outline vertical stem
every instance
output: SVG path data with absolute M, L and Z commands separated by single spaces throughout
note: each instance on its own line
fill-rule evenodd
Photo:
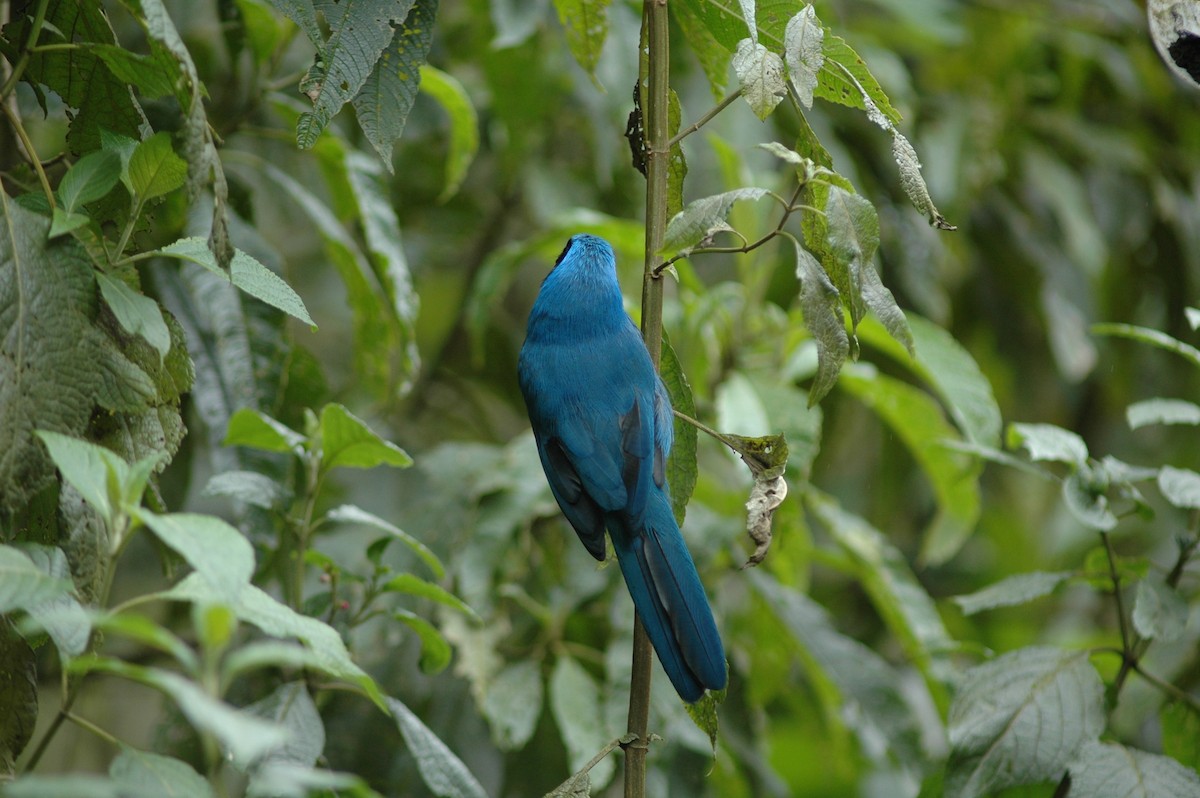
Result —
M 667 181 L 670 152 L 668 118 L 669 86 L 669 54 L 667 0 L 645 0 L 643 12 L 643 32 L 648 50 L 644 118 L 647 152 L 646 234 L 642 304 L 642 333 L 652 360 L 658 366 L 661 355 L 663 283 L 661 276 L 655 276 L 656 254 L 663 243 L 666 223 Z M 640 617 L 635 617 L 631 688 L 627 731 L 637 737 L 626 749 L 624 798 L 644 798 L 652 657 L 650 644 Z

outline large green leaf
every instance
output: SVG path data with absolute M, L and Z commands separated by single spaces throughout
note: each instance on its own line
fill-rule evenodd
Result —
M 1110 742 L 1091 741 L 1085 745 L 1070 765 L 1072 793 L 1091 798 L 1172 798 L 1200 795 L 1200 775 L 1171 758 L 1142 751 Z
M 568 752 L 570 772 L 578 772 L 608 742 L 610 735 L 606 734 L 601 710 L 599 684 L 578 662 L 568 656 L 560 656 L 556 662 L 549 686 L 550 707 Z M 589 771 L 592 786 L 599 790 L 607 785 L 615 771 L 614 760 L 606 758 Z
M 319 47 L 319 55 L 301 82 L 301 90 L 313 101 L 312 111 L 301 114 L 297 127 L 297 143 L 303 148 L 310 148 L 337 112 L 360 92 L 380 61 L 385 49 L 399 33 L 394 26 L 406 18 L 415 0 L 383 0 L 377 3 L 370 0 L 316 0 L 313 6 L 323 14 L 331 34 Z M 403 74 L 405 67 L 401 62 L 393 71 Z
M 268 304 L 314 327 L 315 323 L 310 316 L 302 300 L 284 280 L 250 255 L 240 250 L 235 250 L 231 263 L 228 278 L 238 288 Z M 161 249 L 161 254 L 195 263 L 222 277 L 227 275 L 219 267 L 206 240 L 198 237 L 187 237 L 179 240 Z
M 22 78 L 32 85 L 44 84 L 61 97 L 64 103 L 74 109 L 67 137 L 67 145 L 74 154 L 83 155 L 99 148 L 101 129 L 138 138 L 146 120 L 128 85 L 112 73 L 104 61 L 83 44 L 92 43 L 114 46 L 118 44 L 103 8 L 95 3 L 57 2 L 46 5 L 45 21 L 38 44 L 59 46 L 31 54 Z M 33 14 L 22 14 L 13 16 L 13 22 L 4 28 L 8 41 L 26 43 Z
M 486 792 L 462 761 L 406 706 L 398 700 L 388 697 L 385 702 L 395 720 L 409 752 L 414 759 L 422 778 L 429 789 L 440 798 L 486 798 Z
M 236 602 L 232 606 L 238 618 L 257 627 L 265 633 L 278 637 L 297 637 L 318 656 L 319 668 L 330 675 L 358 686 L 379 706 L 383 708 L 383 697 L 374 681 L 352 659 L 341 637 L 335 629 L 317 619 L 298 613 L 254 585 L 246 585 L 239 591 Z M 220 599 L 208 582 L 197 574 L 191 574 L 166 592 L 157 594 L 159 598 L 178 601 L 211 602 Z
M 817 688 L 830 689 L 840 700 L 837 706 L 844 707 L 851 704 L 855 707 L 854 713 L 842 713 L 839 722 L 854 731 L 865 746 L 885 745 L 899 763 L 921 755 L 918 724 L 901 691 L 901 676 L 888 662 L 863 644 L 838 632 L 825 609 L 803 594 L 780 584 L 758 568 L 751 574 L 752 584 L 799 649 L 802 662 L 811 675 Z
M 608 33 L 608 10 L 611 0 L 554 0 L 559 18 L 566 30 L 568 44 L 577 62 L 595 80 L 595 70 Z
M 946 779 L 946 798 L 974 798 L 988 795 L 1007 787 L 1057 780 L 1085 744 L 1096 740 L 1104 726 L 1103 684 L 1085 652 L 1074 652 L 1048 647 L 1030 647 L 1005 654 L 968 671 L 959 687 L 948 716 L 948 733 L 951 750 Z
M 451 132 L 447 148 L 445 175 L 445 184 L 438 201 L 446 201 L 457 192 L 479 147 L 478 117 L 464 86 L 451 75 L 426 64 L 421 67 L 421 90 L 441 105 L 449 118 Z
M 26 640 L 13 627 L 6 618 L 0 617 L 0 773 L 13 774 L 18 757 L 31 739 L 38 720 L 38 693 L 36 656 Z M 0 568 L 4 567 L 4 552 L 12 550 L 0 546 Z M 0 585 L 6 584 L 8 577 L 0 578 Z
M 390 173 L 393 145 L 402 133 L 424 75 L 423 69 L 432 41 L 434 21 L 439 0 L 408 0 L 407 14 L 394 32 L 352 101 L 360 126 Z
M 928 384 L 946 405 L 952 417 L 966 438 L 977 444 L 992 447 L 1000 445 L 1002 426 L 1001 413 L 990 384 L 969 352 L 945 330 L 921 316 L 908 314 L 907 321 L 912 333 L 915 351 L 910 355 L 894 337 L 885 334 L 878 324 L 868 318 L 857 330 L 860 338 L 890 355 L 899 363 L 909 368 Z
M 326 733 L 321 716 L 304 682 L 295 681 L 279 685 L 270 695 L 246 707 L 245 711 L 276 724 L 288 730 L 288 741 L 268 754 L 268 762 L 285 761 L 307 766 L 313 765 L 325 753 Z M 261 782 L 259 769 L 252 775 L 252 783 Z
M 801 284 L 799 301 L 805 324 L 816 345 L 818 366 L 816 374 L 809 391 L 809 406 L 815 405 L 831 390 L 850 352 L 849 337 L 846 330 L 839 291 L 813 255 L 797 241 L 795 245 L 797 263 L 796 272 Z
M 980 462 L 946 446 L 944 442 L 959 439 L 956 431 L 946 420 L 938 404 L 925 393 L 907 384 L 862 366 L 843 372 L 841 386 L 876 412 L 908 449 L 932 485 L 937 503 L 937 513 L 927 529 L 922 545 L 922 559 L 933 564 L 941 564 L 955 554 L 972 533 L 981 511 L 981 501 L 978 478 L 982 469 Z
M 543 707 L 543 680 L 538 664 L 528 660 L 512 662 L 496 675 L 489 684 L 481 709 L 491 728 L 493 740 L 500 749 L 507 751 L 521 749 L 532 736 Z
M 143 509 L 138 515 L 161 541 L 182 556 L 213 589 L 215 600 L 235 606 L 241 593 L 249 584 L 255 565 L 253 549 L 249 542 L 239 531 L 215 516 L 186 513 L 158 515 Z
M 1049 572 L 1036 571 L 1010 576 L 973 593 L 954 597 L 953 601 L 960 606 L 964 614 L 971 615 L 989 609 L 1019 605 L 1050 594 L 1061 584 L 1073 576 L 1070 572 Z
M 420 355 L 417 348 L 415 326 L 419 302 L 413 286 L 409 266 L 402 244 L 399 222 L 377 161 L 358 151 L 343 148 L 341 160 L 357 208 L 375 277 L 388 300 L 389 320 L 397 330 L 397 339 L 393 345 L 399 349 L 402 382 L 398 390 L 405 392 L 419 369 Z
M 321 467 L 324 472 L 337 467 L 370 468 L 382 465 L 404 468 L 412 466 L 412 459 L 398 446 L 381 438 L 362 421 L 340 404 L 331 403 L 322 408 L 319 425 L 321 444 Z
M 44 573 L 23 551 L 6 545 L 0 545 L 0 615 L 31 607 L 65 594 L 70 590 L 71 586 L 69 581 Z
M 52 478 L 53 473 L 43 445 L 32 436 L 36 428 L 82 437 L 97 406 L 116 412 L 115 418 L 142 411 L 159 400 L 154 379 L 122 351 L 119 344 L 96 324 L 99 311 L 96 283 L 85 252 L 71 237 L 47 241 L 49 220 L 20 208 L 0 191 L 0 513 L 14 511 Z M 158 355 L 146 347 L 155 361 Z
M 210 784 L 188 764 L 178 759 L 136 749 L 123 745 L 120 752 L 109 767 L 109 774 L 123 796 L 131 798 L 212 798 L 215 794 Z
M 678 524 L 682 525 L 685 518 L 687 505 L 695 488 L 698 473 L 697 458 L 697 444 L 698 432 L 695 426 L 678 418 L 673 418 L 674 441 L 666 465 L 666 477 L 669 488 L 673 513 Z M 691 389 L 677 356 L 664 333 L 660 358 L 660 374 L 669 396 L 674 410 L 692 418 L 696 418 L 696 409 Z
M 830 497 L 810 488 L 805 494 L 805 502 L 830 535 L 851 559 L 857 576 L 883 620 L 900 641 L 909 657 L 921 671 L 934 697 L 943 705 L 948 696 L 947 686 L 953 675 L 949 657 L 957 647 L 943 624 L 932 598 L 918 580 L 902 554 L 884 535 L 861 518 L 844 510 Z

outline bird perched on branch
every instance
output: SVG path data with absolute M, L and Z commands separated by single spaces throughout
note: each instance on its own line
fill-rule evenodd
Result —
M 607 529 L 633 602 L 662 665 L 679 695 L 687 702 L 697 701 L 706 689 L 722 689 L 726 683 L 726 666 L 722 644 L 703 588 L 672 511 L 664 469 L 674 435 L 671 404 L 639 332 L 623 308 L 613 251 L 605 240 L 588 234 L 571 237 L 540 289 L 528 321 L 527 336 L 519 357 L 518 374 L 544 471 L 557 502 L 588 551 L 599 561 L 605 558 Z

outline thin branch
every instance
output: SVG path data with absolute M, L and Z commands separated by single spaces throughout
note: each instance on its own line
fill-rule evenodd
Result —
M 35 10 L 28 38 L 21 54 L 8 78 L 0 88 L 0 104 L 7 106 L 7 100 L 22 77 L 30 59 L 30 55 L 34 48 L 41 32 L 50 0 L 40 0 Z
M 1147 671 L 1139 663 L 1133 663 L 1131 669 L 1148 682 L 1175 700 L 1185 703 L 1196 713 L 1200 713 L 1200 699 L 1165 680 Z
M 623 737 L 613 739 L 595 756 L 577 772 L 544 797 L 545 798 L 557 798 L 561 796 L 573 796 L 584 793 L 588 785 L 586 778 L 588 773 L 605 758 L 619 747 L 623 748 L 635 743 L 637 739 L 634 735 L 628 734 Z
M 744 254 L 752 251 L 764 245 L 781 234 L 784 226 L 792 214 L 799 210 L 807 210 L 823 214 L 821 210 L 808 205 L 798 203 L 797 201 L 806 184 L 801 183 L 797 186 L 790 201 L 786 201 L 772 192 L 768 194 L 783 205 L 783 212 L 775 228 L 757 240 L 751 243 L 747 243 L 740 247 L 713 247 L 699 248 L 675 255 L 668 260 L 657 265 L 654 270 L 654 275 L 659 277 L 666 268 L 683 258 L 701 254 Z
M 672 148 L 686 137 L 696 132 L 737 99 L 741 94 L 740 86 L 728 95 L 693 124 L 679 131 L 668 143 L 668 147 Z
M 1120 577 L 1117 570 L 1115 553 L 1112 546 L 1110 538 L 1106 532 L 1100 532 L 1105 549 L 1118 617 L 1119 627 L 1122 644 L 1122 664 L 1113 685 L 1114 692 L 1119 692 L 1131 668 L 1135 666 L 1134 649 L 1135 641 L 1131 638 L 1122 597 Z
M 28 159 L 36 171 L 44 193 L 51 209 L 55 208 L 54 194 L 40 159 L 25 129 L 16 113 L 7 102 L 0 102 L 0 107 L 7 117 L 12 128 L 20 140 L 25 150 Z

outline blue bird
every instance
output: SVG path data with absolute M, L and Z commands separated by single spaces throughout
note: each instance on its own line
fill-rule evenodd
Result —
M 607 241 L 591 235 L 572 236 L 542 285 L 529 317 L 526 339 L 519 355 L 518 374 L 545 475 L 557 502 L 589 553 L 599 561 L 605 558 L 604 532 L 608 529 L 627 587 L 657 655 L 678 694 L 688 703 L 698 700 L 706 689 L 722 689 L 726 683 L 726 665 L 722 644 L 703 588 L 672 511 L 664 470 L 673 438 L 673 416 L 668 394 L 652 363 L 640 333 L 623 308 L 613 251 Z

